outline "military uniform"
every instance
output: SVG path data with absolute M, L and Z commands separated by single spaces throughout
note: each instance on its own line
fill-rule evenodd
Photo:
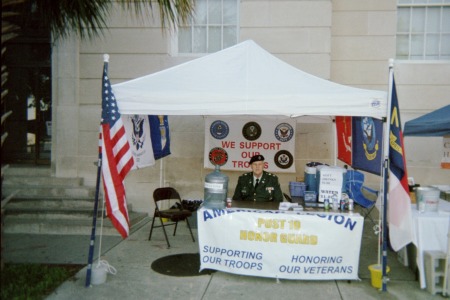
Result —
M 258 185 L 255 190 L 253 172 L 246 173 L 240 176 L 234 193 L 233 200 L 260 201 L 272 201 L 281 202 L 283 201 L 283 197 L 279 182 L 277 176 L 271 173 L 264 171 L 261 177 Z

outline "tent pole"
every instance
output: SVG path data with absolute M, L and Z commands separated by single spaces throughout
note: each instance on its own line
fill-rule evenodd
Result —
M 336 120 L 337 119 L 333 118 L 334 138 L 333 140 L 334 144 L 334 164 L 336 167 L 337 163 L 337 142 L 337 131 Z
M 160 187 L 163 187 L 164 186 L 164 182 L 163 169 L 164 160 L 163 157 L 160 161 Z
M 101 219 L 99 239 L 99 246 L 98 253 L 97 266 L 101 265 L 100 264 L 101 257 L 102 251 L 102 245 L 103 229 L 105 213 L 106 209 L 105 208 L 105 203 L 104 194 L 103 194 L 102 198 L 102 202 Z
M 386 187 L 383 191 L 384 203 L 383 207 L 382 230 L 382 254 L 383 252 L 382 261 L 382 291 L 387 291 L 387 203 L 386 198 L 387 200 L 387 194 Z M 384 164 L 383 176 L 384 182 L 384 186 L 387 187 L 388 185 L 388 168 L 389 162 L 386 158 Z

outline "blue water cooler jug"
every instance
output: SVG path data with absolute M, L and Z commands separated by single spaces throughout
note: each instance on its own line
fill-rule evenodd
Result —
M 317 184 L 317 166 L 322 165 L 322 163 L 318 162 L 311 162 L 306 164 L 305 169 L 304 175 L 306 187 L 306 191 L 312 191 L 316 192 L 318 187 Z

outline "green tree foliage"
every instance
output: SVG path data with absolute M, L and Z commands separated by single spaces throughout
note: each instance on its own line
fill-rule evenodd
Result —
M 158 8 L 161 18 L 161 23 L 162 27 L 168 26 L 174 29 L 177 24 L 185 22 L 192 13 L 194 6 L 194 0 L 119 0 L 115 1 L 109 0 L 25 0 L 23 5 L 20 6 L 20 13 L 24 18 L 28 18 L 30 13 L 41 22 L 41 26 L 51 31 L 53 38 L 64 37 L 71 33 L 75 33 L 82 38 L 87 38 L 100 35 L 103 30 L 107 28 L 107 21 L 112 9 L 114 1 L 121 5 L 123 9 L 135 11 L 137 16 L 150 17 L 153 10 Z

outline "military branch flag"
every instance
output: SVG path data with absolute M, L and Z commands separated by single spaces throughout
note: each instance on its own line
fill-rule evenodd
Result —
M 116 100 L 112 91 L 108 75 L 108 62 L 104 62 L 104 67 L 102 85 L 102 110 L 101 131 L 102 141 L 101 145 L 102 149 L 102 174 L 105 200 L 106 202 L 107 214 L 113 224 L 124 239 L 129 235 L 129 218 L 127 208 L 127 203 L 123 181 L 128 172 L 132 169 L 134 162 L 133 156 L 125 133 L 125 129 L 119 112 Z
M 352 116 L 336 116 L 335 120 L 336 126 L 337 139 L 338 151 L 338 159 L 351 166 L 352 164 Z
M 150 115 L 149 118 L 151 134 L 151 138 L 152 142 L 154 158 L 156 160 L 160 159 L 171 154 L 170 147 L 170 135 L 169 128 L 168 117 L 164 115 Z
M 155 161 L 152 144 L 150 124 L 149 120 L 147 115 L 125 115 L 121 118 L 124 125 L 127 138 L 130 145 L 134 160 L 134 165 L 133 169 L 138 169 L 146 167 L 155 165 Z
M 409 189 L 407 179 L 407 173 L 401 125 L 399 108 L 395 84 L 395 81 L 392 77 L 392 89 L 390 121 L 389 146 L 389 178 L 388 201 L 388 214 L 387 219 L 389 223 L 389 235 L 392 248 L 396 251 L 398 251 L 412 241 L 412 223 L 411 202 L 409 194 Z
M 369 117 L 352 117 L 352 139 L 353 143 L 352 154 L 352 164 L 353 168 L 366 171 L 377 175 L 381 175 L 383 140 L 383 124 L 381 120 L 376 119 Z

